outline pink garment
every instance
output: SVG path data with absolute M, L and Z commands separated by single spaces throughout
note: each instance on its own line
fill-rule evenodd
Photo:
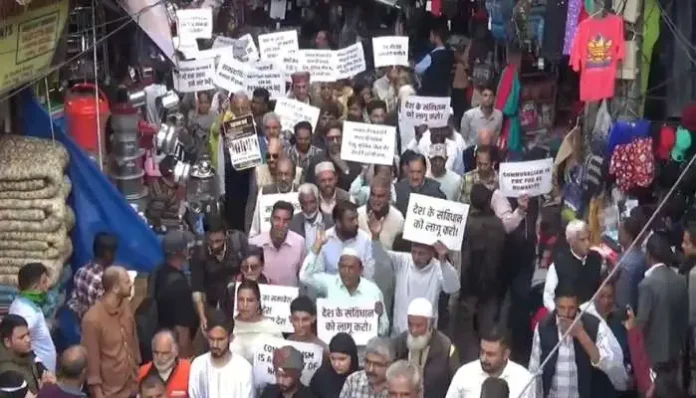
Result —
M 269 232 L 264 232 L 256 236 L 249 239 L 249 244 L 258 246 L 262 248 L 264 252 L 264 268 L 263 273 L 272 281 L 274 285 L 291 286 L 298 287 L 298 274 L 305 256 L 306 255 L 304 238 L 295 232 L 288 231 L 285 241 L 278 250 L 271 241 Z
M 625 58 L 625 46 L 623 22 L 622 18 L 615 15 L 608 15 L 603 18 L 588 18 L 579 24 L 574 40 L 570 60 L 570 64 L 575 71 L 580 73 L 580 101 L 597 101 L 614 96 L 616 74 L 618 63 Z

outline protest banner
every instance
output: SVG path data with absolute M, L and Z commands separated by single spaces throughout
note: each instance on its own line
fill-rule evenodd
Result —
M 315 373 L 322 364 L 324 352 L 322 347 L 316 344 L 310 343 L 292 341 L 279 338 L 268 338 L 254 348 L 253 368 L 254 382 L 257 387 L 276 383 L 275 374 L 273 363 L 273 358 L 275 350 L 286 346 L 292 346 L 302 354 L 304 361 L 304 368 L 300 378 L 300 382 L 307 387 Z
M 297 192 L 290 192 L 292 193 L 280 194 L 275 194 L 261 195 L 259 198 L 259 212 L 261 224 L 261 232 L 268 232 L 271 226 L 270 222 L 272 210 L 275 203 L 279 201 L 285 201 L 291 203 L 295 209 L 295 213 L 298 214 L 301 212 L 301 207 L 299 201 L 299 197 Z
M 357 42 L 357 43 L 339 50 L 335 51 L 336 57 L 336 69 L 337 79 L 348 79 L 366 70 L 366 62 L 362 42 Z
M 321 298 L 316 300 L 317 310 L 317 327 L 318 337 L 323 341 L 330 341 L 337 334 L 341 332 L 347 333 L 351 335 L 357 345 L 365 345 L 372 338 L 377 336 L 379 323 L 378 320 L 379 316 L 376 310 L 377 303 L 372 301 L 354 302 L 352 300 L 348 302 L 331 300 Z
M 252 168 L 263 163 L 257 134 L 253 117 L 254 116 L 248 115 L 227 121 L 222 126 L 225 137 L 224 142 L 229 152 L 232 165 L 234 169 L 239 171 Z
M 177 32 L 178 36 L 187 39 L 192 39 L 201 38 L 210 39 L 212 36 L 213 25 L 212 8 L 196 8 L 192 9 L 176 10 L 176 16 Z
M 287 5 L 287 0 L 271 0 L 269 10 L 269 18 L 275 20 L 285 20 L 286 16 Z
M 231 93 L 246 89 L 246 85 L 247 65 L 228 55 L 228 56 L 221 57 L 214 75 L 213 81 L 215 85 Z
M 270 93 L 270 97 L 274 99 L 286 97 L 284 72 L 271 63 L 260 61 L 249 67 L 247 71 L 247 76 L 245 80 L 246 84 L 246 91 L 251 95 L 256 88 L 264 88 Z
M 288 51 L 287 53 L 283 53 L 280 57 L 286 81 L 291 83 L 291 77 L 294 73 L 307 70 L 306 63 L 305 55 L 304 51 Z
M 255 43 L 251 34 L 245 34 L 235 41 L 233 48 L 233 56 L 243 62 L 255 62 L 259 60 L 259 53 Z
M 320 109 L 293 99 L 283 98 L 279 98 L 276 102 L 274 112 L 278 115 L 281 120 L 283 130 L 294 131 L 294 126 L 301 121 L 308 121 L 312 126 L 314 132 L 319 118 Z
M 268 61 L 272 61 L 278 58 L 288 51 L 298 51 L 299 49 L 298 38 L 296 29 L 295 30 L 287 31 L 264 34 L 258 36 L 259 46 L 259 50 L 262 60 Z
M 291 312 L 290 307 L 291 302 L 300 295 L 297 287 L 262 284 L 258 284 L 261 295 L 261 300 L 263 315 L 267 318 L 272 319 L 282 332 L 286 333 L 290 333 L 294 332 L 290 319 Z M 235 317 L 238 313 L 237 300 L 234 300 L 234 311 Z M 235 298 L 236 292 L 239 286 L 235 286 Z
M 312 82 L 334 82 L 337 80 L 336 63 L 336 53 L 331 50 L 301 50 L 304 54 L 304 59 L 306 63 L 306 70 L 310 72 L 310 78 Z
M 468 215 L 469 206 L 465 204 L 418 194 L 410 193 L 403 235 L 404 240 L 430 245 L 438 241 L 442 242 L 449 250 L 460 251 Z
M 418 126 L 425 124 L 429 127 L 442 127 L 447 126 L 450 113 L 450 97 L 433 97 L 411 96 L 403 100 L 400 111 L 409 123 L 413 125 Z
M 370 124 L 357 122 L 343 121 L 343 137 L 341 149 L 341 159 L 348 161 L 352 161 L 367 164 L 379 164 L 392 166 L 394 162 L 395 149 L 396 143 L 396 128 L 392 126 Z
M 518 162 L 506 162 L 500 164 L 499 173 L 499 185 L 501 193 L 507 197 L 519 197 L 523 195 L 527 195 L 531 197 L 547 194 L 552 190 L 553 158 L 548 158 L 539 160 Z
M 175 50 L 180 52 L 184 55 L 185 59 L 196 59 L 199 52 L 198 45 L 196 39 L 188 39 L 176 36 L 171 39 L 172 40 Z
M 409 41 L 407 36 L 384 36 L 382 37 L 373 37 L 373 44 L 374 64 L 375 68 L 399 65 L 409 67 L 408 57 Z
M 213 79 L 215 72 L 214 59 L 209 58 L 205 59 L 200 59 L 181 61 L 178 64 L 178 69 L 173 72 L 174 89 L 181 93 L 185 93 L 209 90 L 214 89 Z

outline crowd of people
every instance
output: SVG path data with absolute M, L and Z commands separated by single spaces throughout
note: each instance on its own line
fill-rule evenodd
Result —
M 678 263 L 666 238 L 659 233 L 643 234 L 648 217 L 638 211 L 623 221 L 620 238 L 625 253 L 618 265 L 612 265 L 590 247 L 588 224 L 577 219 L 568 223 L 555 250 L 538 305 L 534 302 L 531 283 L 536 264 L 541 197 L 506 198 L 499 188 L 498 166 L 509 154 L 497 145 L 504 129 L 504 116 L 496 106 L 496 87 L 477 83 L 465 102 L 458 96 L 472 84 L 469 51 L 447 47 L 447 28 L 439 24 L 429 32 L 433 50 L 414 66 L 412 74 L 402 66 L 384 68 L 375 82 L 345 81 L 315 84 L 308 72 L 294 72 L 287 97 L 321 109 L 316 129 L 307 120 L 288 127 L 274 111 L 269 91 L 196 93 L 194 98 L 181 98 L 189 129 L 214 164 L 220 180 L 221 210 L 205 214 L 204 230 L 171 228 L 182 221 L 180 191 L 169 160 L 162 161 L 147 217 L 161 236 L 165 260 L 149 276 L 146 297 L 136 311 L 131 305 L 133 282 L 123 264 L 117 264 L 118 237 L 104 231 L 94 238 L 93 260 L 76 271 L 66 308 L 80 322 L 81 339 L 58 349 L 41 308 L 48 290 L 48 269 L 40 263 L 28 263 L 17 274 L 20 293 L 0 323 L 0 395 L 11 397 L 161 398 L 166 397 L 217 398 L 303 398 L 547 398 L 680 397 L 683 393 L 682 374 L 688 330 L 689 298 L 686 278 L 670 268 Z M 448 97 L 456 92 L 448 125 L 441 127 L 416 126 L 412 132 L 399 131 L 393 166 L 361 164 L 341 159 L 343 120 L 397 126 L 399 105 L 411 95 Z M 403 238 L 411 193 L 469 205 L 464 238 L 459 250 L 449 250 L 440 240 L 427 245 Z M 357 344 L 351 334 L 341 332 L 324 342 L 317 332 L 317 297 L 340 303 L 373 303 L 377 327 L 367 344 Z M 254 116 L 264 163 L 251 169 L 235 170 L 230 163 L 225 122 L 245 114 Z M 261 290 L 264 284 L 298 288 L 298 296 L 288 304 L 293 333 L 284 332 L 268 315 Z M 273 339 L 283 339 L 287 344 L 271 351 L 274 383 L 258 382 L 257 350 Z M 324 350 L 321 364 L 306 381 L 307 358 L 293 343 L 313 344 Z M 261 204 L 265 195 L 296 194 L 300 209 L 284 199 L 273 204 L 267 228 Z M 696 258 L 696 227 L 685 231 L 682 249 L 687 258 Z M 530 151 L 522 156 L 528 161 L 549 156 Z M 329 46 L 318 32 L 316 47 Z

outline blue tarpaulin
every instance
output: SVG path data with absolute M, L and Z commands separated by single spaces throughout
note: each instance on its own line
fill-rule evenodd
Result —
M 116 263 L 138 272 L 149 272 L 163 261 L 163 254 L 156 236 L 131 207 L 123 196 L 84 151 L 67 136 L 61 123 L 54 121 L 55 139 L 63 143 L 70 156 L 68 173 L 73 185 L 72 194 L 67 201 L 76 214 L 76 223 L 71 235 L 74 251 L 71 263 L 74 272 L 92 259 L 92 244 L 95 234 L 106 231 L 117 236 L 119 244 Z M 22 94 L 21 118 L 25 135 L 49 139 L 53 136 L 50 127 L 51 120 L 48 114 L 36 100 L 31 90 L 25 90 Z

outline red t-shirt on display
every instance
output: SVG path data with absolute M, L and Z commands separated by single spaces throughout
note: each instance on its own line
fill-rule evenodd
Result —
M 570 64 L 575 71 L 580 73 L 580 101 L 596 101 L 613 97 L 615 90 L 615 81 L 618 64 L 625 56 L 625 44 L 623 22 L 622 18 L 612 14 L 602 18 L 588 18 L 580 23 L 576 32 L 570 57 Z

